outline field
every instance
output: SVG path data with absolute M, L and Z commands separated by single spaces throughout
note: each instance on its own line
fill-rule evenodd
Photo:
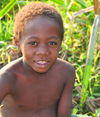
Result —
M 58 57 L 69 62 L 75 67 L 76 75 L 75 85 L 73 90 L 72 111 L 72 115 L 81 114 L 85 116 L 88 115 L 92 117 L 100 117 L 100 65 L 100 15 L 95 15 L 95 13 L 93 5 L 93 0 L 38 0 L 36 1 L 41 1 L 51 5 L 55 6 L 60 13 L 61 13 L 63 19 L 65 31 L 63 40 L 61 50 Z M 22 56 L 20 52 L 19 52 L 14 44 L 13 39 L 13 31 L 15 14 L 16 14 L 18 10 L 19 10 L 26 4 L 34 0 L 19 0 L 21 1 L 15 0 L 1 0 L 0 3 L 0 68 L 1 68 L 11 61 L 16 59 Z

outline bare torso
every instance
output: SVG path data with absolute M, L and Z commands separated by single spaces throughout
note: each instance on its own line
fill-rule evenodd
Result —
M 65 73 L 59 61 L 58 61 L 54 64 L 60 64 L 58 65 L 51 66 L 54 68 L 52 69 L 51 69 L 46 73 L 42 74 L 34 73 L 29 73 L 21 68 L 22 64 L 22 60 L 18 60 L 20 61 L 17 61 L 17 67 L 16 64 L 11 68 L 12 70 L 13 75 L 14 73 L 15 78 L 12 89 L 8 95 L 3 99 L 2 104 L 4 105 L 1 110 L 2 116 L 3 117 L 57 117 L 57 109 L 58 103 L 64 87 L 65 81 L 66 77 L 65 79 L 64 73 Z

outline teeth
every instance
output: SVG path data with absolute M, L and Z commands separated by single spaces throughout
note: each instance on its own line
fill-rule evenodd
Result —
M 45 61 L 37 61 L 37 63 L 48 63 Z
M 45 63 L 47 61 L 38 61 L 41 63 Z

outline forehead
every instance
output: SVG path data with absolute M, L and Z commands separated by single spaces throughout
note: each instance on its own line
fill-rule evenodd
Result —
M 51 18 L 50 18 L 46 16 L 38 16 L 34 17 L 34 18 L 29 20 L 25 26 L 24 29 L 24 34 L 28 34 L 28 33 L 32 34 L 30 33 L 35 34 L 33 33 L 37 34 L 41 31 L 44 33 L 53 33 L 51 34 L 57 33 L 58 30 L 60 36 L 60 27 L 56 21 Z
M 32 19 L 28 20 L 28 21 L 24 28 L 27 29 L 27 28 L 31 28 L 32 26 L 37 27 L 40 25 L 43 26 L 41 25 L 45 26 L 46 25 L 51 26 L 55 26 L 55 25 L 59 27 L 57 28 L 60 28 L 59 24 L 53 19 L 46 16 L 36 16 Z

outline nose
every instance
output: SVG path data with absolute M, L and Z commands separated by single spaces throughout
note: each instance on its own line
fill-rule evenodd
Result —
M 48 49 L 47 47 L 43 45 L 44 46 L 39 47 L 37 51 L 36 52 L 37 55 L 48 55 L 49 54 Z

